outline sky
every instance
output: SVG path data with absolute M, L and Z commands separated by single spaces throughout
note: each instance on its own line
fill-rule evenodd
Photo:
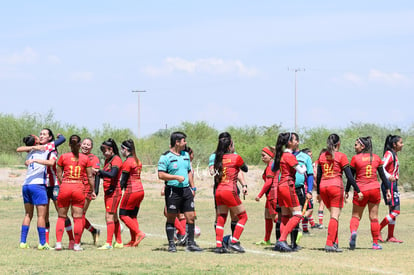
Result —
M 316 127 L 345 128 L 354 123 L 369 123 L 405 129 L 413 126 L 414 50 L 414 2 L 406 0 L 398 1 L 317 1 L 241 0 L 215 1 L 100 1 L 5 1 L 0 11 L 0 71 L 1 113 L 20 116 L 26 113 L 45 114 L 52 111 L 56 120 L 93 130 L 108 124 L 115 128 L 128 128 L 141 137 L 188 122 L 204 121 L 219 131 L 227 127 L 264 126 L 279 124 L 289 130 L 299 129 L 307 129 Z M 147 91 L 138 94 L 131 91 Z

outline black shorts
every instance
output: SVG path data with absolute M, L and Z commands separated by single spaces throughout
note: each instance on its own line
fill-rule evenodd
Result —
M 300 204 L 302 208 L 303 209 L 306 199 L 306 194 L 304 186 L 300 187 L 295 188 L 296 193 Z
M 48 198 L 54 201 L 57 201 L 57 194 L 55 197 L 54 192 L 54 186 L 48 186 L 47 189 L 47 194 Z
M 195 207 L 194 206 L 194 197 L 192 192 L 191 187 L 186 187 L 182 188 L 165 185 L 165 202 L 167 210 L 167 213 L 177 213 L 194 212 Z
M 385 204 L 391 206 L 395 207 L 400 205 L 400 194 L 398 190 L 398 181 L 396 181 L 391 183 L 391 191 L 390 189 L 391 195 L 391 200 L 389 201 L 387 201 L 386 194 L 386 189 L 384 185 L 382 183 L 381 185 L 381 189 L 383 196 Z

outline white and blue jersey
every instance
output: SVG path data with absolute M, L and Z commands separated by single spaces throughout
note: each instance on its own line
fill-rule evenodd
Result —
M 25 180 L 23 184 L 23 185 L 38 184 L 42 184 L 46 185 L 48 179 L 47 166 L 45 165 L 40 164 L 36 162 L 34 162 L 27 166 L 27 172 Z M 32 159 L 39 159 L 46 160 L 48 156 L 49 152 L 50 151 L 45 151 L 35 150 L 37 151 L 32 151 L 28 153 L 27 158 L 27 160 Z
M 185 151 L 181 151 L 180 156 L 175 154 L 170 151 L 168 151 L 162 155 L 159 160 L 158 165 L 158 172 L 163 172 L 167 173 L 171 175 L 178 175 L 184 177 L 184 181 L 180 183 L 178 180 L 173 180 L 165 181 L 166 185 L 171 186 L 183 188 L 189 186 L 189 180 L 188 175 L 192 170 L 189 154 Z

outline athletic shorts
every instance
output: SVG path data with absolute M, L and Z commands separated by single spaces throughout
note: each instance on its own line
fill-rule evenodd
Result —
M 121 191 L 118 191 L 121 189 L 117 189 L 110 195 L 105 195 L 104 197 L 105 209 L 107 213 L 116 213 L 121 200 L 122 195 Z
M 278 189 L 278 195 L 277 193 L 278 200 L 278 204 L 282 207 L 295 207 L 300 206 L 300 203 L 297 194 L 296 196 L 295 188 L 292 184 L 287 186 L 279 186 Z
M 230 207 L 234 207 L 242 204 L 240 198 L 236 192 L 228 190 L 218 190 L 220 191 L 216 191 L 215 198 L 215 199 L 217 206 L 226 205 L 224 206 Z
M 120 209 L 129 210 L 133 210 L 137 208 L 139 208 L 141 203 L 144 198 L 144 191 L 137 191 L 139 192 L 135 192 L 129 193 L 131 192 L 125 192 L 121 200 Z
M 22 190 L 23 200 L 25 204 L 28 203 L 34 205 L 47 205 L 48 203 L 47 190 L 45 185 L 43 184 L 30 184 L 28 185 L 24 185 L 22 186 Z
M 54 195 L 54 192 L 55 186 L 48 186 L 47 189 L 47 193 L 48 199 L 50 199 L 54 201 L 57 201 L 57 195 Z M 59 186 L 56 187 L 59 188 Z
M 266 209 L 268 209 L 270 215 L 276 215 L 278 213 L 277 210 L 278 206 L 277 201 L 277 199 L 269 199 L 271 200 L 266 200 Z
M 400 194 L 398 191 L 398 181 L 394 181 L 396 182 L 392 182 L 391 187 L 391 191 L 390 189 L 391 195 L 391 200 L 387 202 L 386 193 L 385 185 L 381 184 L 381 188 L 384 200 L 386 205 L 393 206 L 399 206 L 400 204 Z
M 331 186 L 321 187 L 320 190 L 320 195 L 322 199 L 322 200 L 327 208 L 334 207 L 343 208 L 344 204 L 344 189 L 342 185 L 341 187 L 332 185 Z
M 379 204 L 381 200 L 381 193 L 379 188 L 375 188 L 377 189 L 372 189 L 364 191 L 362 191 L 363 196 L 363 200 L 361 201 L 358 200 L 358 197 L 357 192 L 354 191 L 353 202 L 353 204 L 361 207 L 365 207 L 368 203 L 377 204 Z
M 194 212 L 195 207 L 194 206 L 194 197 L 190 186 L 182 188 L 165 185 L 165 202 L 167 209 L 167 213 L 177 213 Z
M 214 199 L 215 209 L 217 209 L 217 203 L 215 197 L 216 199 L 215 193 L 216 195 L 216 188 L 214 188 L 213 191 L 213 195 Z M 238 186 L 236 184 L 237 194 L 240 198 L 240 190 Z
M 83 184 L 81 183 L 76 184 L 76 183 L 64 183 L 60 185 L 59 195 L 58 193 L 57 203 L 58 207 L 68 207 L 71 205 L 77 207 L 83 208 L 85 203 L 85 196 L 83 190 Z

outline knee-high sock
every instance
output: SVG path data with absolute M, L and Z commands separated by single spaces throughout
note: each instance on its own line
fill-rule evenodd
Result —
M 183 235 L 185 235 L 186 231 L 185 225 L 183 228 L 181 221 L 177 218 L 176 217 L 174 224 L 174 225 L 178 232 L 178 234 Z
M 371 233 L 373 238 L 373 242 L 374 244 L 378 244 L 378 240 L 380 232 L 380 227 L 378 221 L 378 219 L 375 219 L 371 220 Z
M 354 215 L 351 219 L 350 224 L 350 229 L 351 235 L 353 232 L 357 232 L 359 226 L 360 220 L 358 217 L 354 217 Z
M 396 218 L 400 213 L 400 211 L 398 210 L 392 210 L 382 221 L 380 225 L 380 230 L 381 230 L 387 225 L 393 222 L 395 222 Z
M 224 225 L 226 221 L 228 215 L 223 213 L 218 215 L 217 220 L 215 231 L 216 233 L 216 246 L 218 247 L 222 247 L 222 244 L 224 232 Z
M 107 240 L 106 242 L 111 245 L 112 245 L 113 236 L 115 231 L 115 223 L 113 221 L 109 221 L 105 224 L 107 224 Z
M 131 237 L 131 241 L 135 241 L 136 240 L 136 236 L 138 233 L 138 227 L 134 220 L 134 219 L 129 216 L 125 215 L 120 215 L 120 218 L 128 228 L 129 228 Z
M 92 233 L 93 232 L 97 231 L 96 230 L 92 225 L 86 217 L 84 212 L 82 219 L 83 218 L 84 225 L 84 229 L 85 229 Z
M 44 245 L 46 242 L 46 228 L 44 227 L 37 227 L 39 239 L 39 243 L 42 245 Z
M 237 223 L 235 228 L 234 233 L 232 236 L 232 242 L 234 243 L 239 242 L 240 237 L 244 229 L 244 227 L 248 219 L 247 213 L 244 210 L 243 212 L 237 215 L 238 219 L 239 219 Z
M 328 227 L 328 234 L 326 244 L 328 246 L 333 246 L 333 244 L 335 241 L 337 237 L 338 222 L 336 219 L 332 218 L 331 217 Z
M 234 234 L 234 232 L 238 221 L 236 220 L 232 220 L 231 223 L 231 230 L 233 236 Z
M 275 228 L 276 240 L 279 240 L 281 234 L 280 232 L 281 222 L 277 220 L 276 223 Z
M 186 225 L 187 229 L 188 239 L 188 244 L 194 244 L 194 234 L 195 224 L 193 223 L 187 223 Z
M 21 235 L 20 242 L 22 243 L 26 243 L 27 239 L 27 237 L 29 230 L 30 227 L 26 225 L 22 225 L 21 228 Z
M 302 217 L 301 215 L 295 215 L 291 217 L 285 227 L 281 233 L 281 238 L 280 236 L 279 241 L 286 241 L 288 235 L 299 223 Z M 283 220 L 283 217 L 282 218 Z
M 280 234 L 282 235 L 284 230 L 286 226 L 289 221 L 290 216 L 288 215 L 282 215 L 281 219 L 280 230 Z M 279 237 L 278 241 L 280 239 Z
M 309 222 L 309 223 L 312 227 L 316 225 L 315 224 L 314 220 L 312 216 L 311 216 L 308 218 Z
M 305 217 L 305 218 L 302 219 L 302 228 L 304 232 L 308 231 L 308 227 L 309 219 Z
M 67 218 L 59 217 L 58 218 L 56 224 L 56 242 L 59 242 L 59 244 L 62 240 L 65 229 L 65 219 Z
M 290 234 L 291 238 L 291 243 L 292 245 L 296 245 L 296 241 L 299 231 L 299 222 L 293 229 Z
M 323 222 L 324 211 L 318 211 L 318 218 L 319 224 L 321 224 L 322 226 Z
M 122 243 L 121 230 L 121 228 L 119 220 L 114 223 L 115 227 L 114 233 L 115 233 L 116 242 L 118 243 Z
M 68 235 L 70 241 L 74 241 L 74 237 L 73 232 L 71 221 L 69 217 L 67 217 L 65 221 L 65 228 Z
M 73 218 L 74 224 L 74 236 L 75 242 L 76 244 L 80 244 L 81 240 L 81 238 L 83 231 L 84 225 L 82 217 L 77 217 L 79 218 Z
M 170 223 L 166 222 L 166 226 L 165 226 L 167 238 L 169 242 L 169 244 L 175 243 L 174 242 L 174 236 L 176 229 L 174 226 L 174 223 Z
M 49 243 L 49 239 L 50 227 L 50 222 L 46 222 L 46 233 L 45 231 L 46 243 L 50 244 Z
M 273 228 L 273 220 L 271 219 L 265 219 L 265 236 L 264 240 L 267 241 L 271 240 L 270 239 Z

